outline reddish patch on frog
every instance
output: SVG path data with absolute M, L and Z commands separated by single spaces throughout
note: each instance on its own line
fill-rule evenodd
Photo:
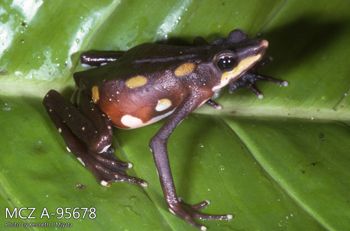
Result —
M 109 118 L 113 123 L 113 125 L 119 128 L 130 129 L 144 126 L 155 122 L 169 115 L 183 100 L 184 94 L 179 86 L 179 85 L 167 89 L 154 87 L 151 83 L 144 86 L 132 89 L 127 86 L 121 81 L 115 81 L 114 83 L 106 84 L 107 87 L 100 89 L 99 100 L 97 103 L 99 107 Z M 167 98 L 172 104 L 165 109 L 159 111 L 159 100 Z

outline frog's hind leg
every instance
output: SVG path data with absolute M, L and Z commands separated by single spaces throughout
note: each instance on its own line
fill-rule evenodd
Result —
M 114 182 L 127 182 L 145 186 L 148 184 L 143 180 L 135 177 L 128 176 L 126 170 L 132 165 L 118 160 L 114 155 L 114 151 L 111 146 L 112 138 L 110 123 L 107 117 L 102 114 L 87 98 L 83 97 L 80 99 L 79 106 L 80 110 L 65 100 L 58 92 L 51 89 L 44 98 L 43 103 L 51 119 L 62 136 L 67 146 L 67 150 L 75 155 L 80 163 L 93 173 L 102 186 L 107 186 Z
M 85 64 L 91 66 L 100 66 L 113 62 L 117 61 L 125 52 L 123 51 L 105 51 L 91 50 L 89 51 L 83 52 L 80 57 L 80 60 L 82 64 Z
M 259 99 L 263 99 L 263 95 L 261 91 L 257 88 L 256 83 L 258 81 L 267 81 L 275 83 L 281 86 L 288 86 L 288 82 L 283 80 L 277 79 L 272 77 L 259 74 L 251 72 L 248 72 L 238 79 L 229 83 L 229 92 L 232 93 L 238 89 L 241 88 L 245 87 L 252 91 Z

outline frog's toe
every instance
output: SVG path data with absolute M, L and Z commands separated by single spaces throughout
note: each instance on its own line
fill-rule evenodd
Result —
M 80 162 L 86 167 L 91 170 L 91 171 L 102 186 L 109 186 L 115 182 L 125 182 L 138 185 L 145 187 L 147 186 L 147 182 L 142 179 L 128 175 L 126 172 L 132 165 L 131 163 L 125 162 L 118 159 L 110 152 L 105 152 L 107 153 L 86 155 L 84 159 L 79 159 Z
M 246 87 L 253 92 L 257 97 L 259 99 L 263 99 L 263 93 L 257 88 L 256 84 L 251 84 Z
M 210 202 L 209 200 L 205 200 L 203 201 L 202 201 L 196 204 L 192 205 L 191 204 L 192 209 L 196 210 L 200 210 L 206 208 L 209 204 L 210 206 Z
M 221 105 L 212 99 L 210 99 L 207 101 L 206 102 L 207 105 L 212 107 L 217 110 L 221 110 L 222 109 L 222 105 Z
M 142 187 L 147 187 L 148 185 L 146 181 L 142 179 L 136 177 L 130 176 L 124 171 L 116 170 L 112 170 L 106 167 L 99 164 L 95 164 L 93 169 L 92 170 L 95 176 L 102 186 L 106 186 L 107 187 L 111 185 L 112 183 L 117 182 L 125 182 L 138 185 Z
M 255 73 L 248 73 L 254 77 L 252 77 L 254 84 L 257 81 L 266 81 L 274 83 L 279 85 L 280 86 L 286 87 L 288 86 L 288 82 L 287 81 L 272 77 L 271 76 L 263 75 Z
M 96 155 L 95 154 L 95 159 L 99 162 L 104 164 L 107 167 L 111 169 L 125 170 L 131 168 L 132 166 L 132 164 L 127 162 L 125 162 L 115 158 L 113 155 L 107 155 L 104 153 Z
M 229 93 L 234 93 L 237 89 L 242 88 L 247 88 L 253 92 L 259 99 L 263 99 L 263 95 L 261 91 L 257 88 L 256 83 L 258 81 L 266 81 L 271 82 L 277 84 L 281 86 L 288 86 L 288 82 L 280 79 L 274 78 L 269 76 L 261 75 L 256 73 L 250 72 L 246 73 L 242 77 L 235 81 L 229 83 Z
M 127 182 L 129 183 L 138 185 L 145 188 L 146 187 L 148 187 L 148 183 L 145 180 L 135 177 L 124 174 L 117 174 L 113 176 L 115 178 L 114 182 Z
M 201 213 L 202 212 L 198 212 L 193 216 L 197 219 L 204 220 L 218 220 L 229 221 L 233 219 L 233 215 L 232 214 L 216 215 Z

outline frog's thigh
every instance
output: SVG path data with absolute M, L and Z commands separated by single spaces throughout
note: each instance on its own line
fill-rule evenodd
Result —
M 85 158 L 87 151 L 86 145 L 82 142 L 75 136 L 62 116 L 61 111 L 68 107 L 74 107 L 63 99 L 63 98 L 57 91 L 52 90 L 48 92 L 43 101 L 43 103 L 47 111 L 49 116 L 54 123 L 58 131 L 63 138 L 67 146 L 67 151 L 74 153 L 79 161 L 81 161 Z M 81 163 L 85 166 L 85 161 Z
M 51 118 L 67 144 L 69 149 L 71 149 L 70 144 L 78 142 L 71 140 L 72 135 L 65 137 L 66 131 L 63 133 L 64 130 L 68 130 L 73 135 L 74 139 L 78 139 L 82 143 L 91 151 L 100 153 L 107 150 L 111 144 L 112 136 L 111 127 L 107 118 L 102 116 L 103 115 L 94 104 L 90 105 L 88 99 L 82 95 L 79 106 L 81 110 L 80 111 L 74 106 L 65 100 L 58 92 L 52 90 L 47 93 L 44 99 L 44 104 Z
M 111 122 L 103 112 L 98 108 L 88 95 L 83 92 L 81 95 L 78 105 L 80 110 L 87 118 L 93 127 L 94 128 L 93 133 L 87 134 L 89 139 L 87 141 L 91 149 L 100 153 L 104 152 L 111 146 L 112 142 L 112 126 Z M 93 137 L 91 140 L 91 136 Z

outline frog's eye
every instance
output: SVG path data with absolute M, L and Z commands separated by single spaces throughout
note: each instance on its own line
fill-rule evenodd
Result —
M 217 64 L 219 68 L 223 71 L 225 71 L 232 70 L 237 64 L 237 62 L 235 58 L 231 56 L 223 56 L 225 57 L 221 57 L 218 61 Z

